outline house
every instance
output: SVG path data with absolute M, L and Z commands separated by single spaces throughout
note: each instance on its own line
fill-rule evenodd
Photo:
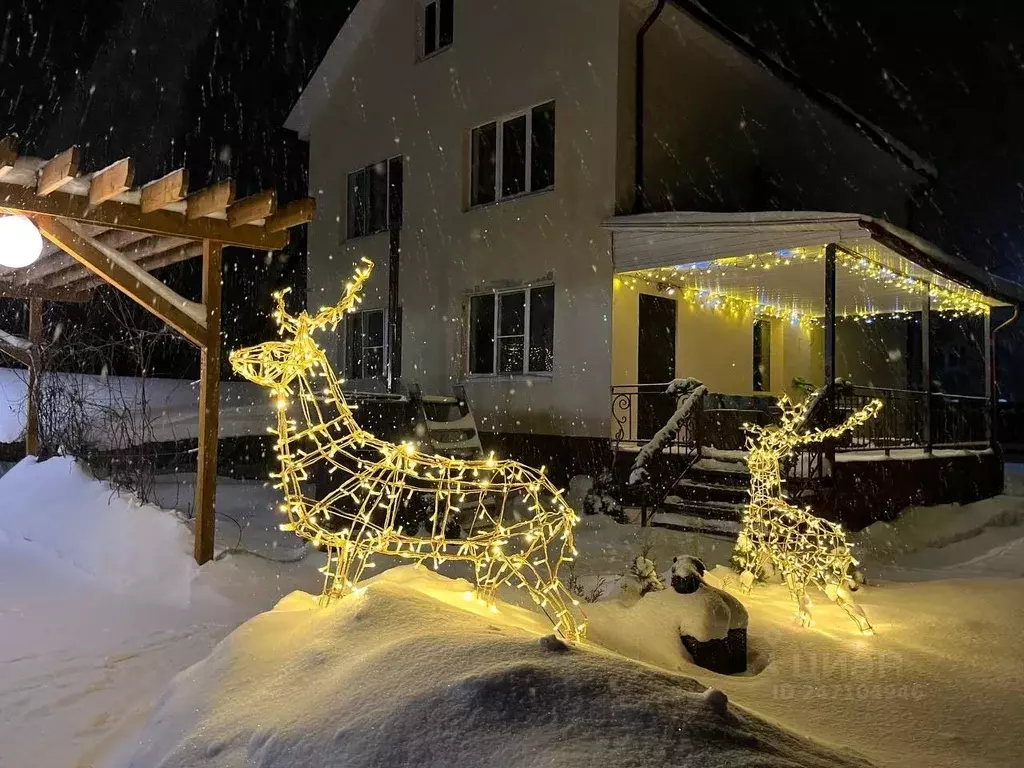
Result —
M 338 335 L 330 356 L 356 387 L 396 386 L 399 379 L 438 392 L 464 382 L 486 444 L 569 475 L 607 465 L 613 448 L 628 452 L 645 442 L 675 407 L 663 394 L 665 383 L 682 375 L 698 378 L 715 394 L 705 411 L 718 413 L 715 449 L 743 444 L 729 414 L 769 413 L 775 397 L 844 378 L 858 387 L 849 397 L 880 396 L 888 402 L 884 426 L 855 445 L 894 464 L 893 449 L 932 449 L 943 443 L 967 452 L 934 465 L 932 474 L 974 476 L 973 495 L 994 493 L 1002 475 L 990 423 L 990 306 L 1021 303 L 1024 292 L 945 254 L 908 232 L 915 199 L 936 171 L 902 144 L 756 50 L 689 0 L 360 0 L 286 121 L 310 146 L 310 189 L 320 200 L 309 238 L 308 303 L 315 307 L 333 301 L 356 260 L 366 256 L 378 265 L 362 309 Z M 924 327 L 965 337 L 958 381 L 970 379 L 971 392 L 941 392 Z M 907 499 L 944 497 L 917 471 Z M 967 427 L 932 414 L 970 410 Z M 947 395 L 975 396 L 937 405 Z M 935 435 L 940 420 L 950 434 Z

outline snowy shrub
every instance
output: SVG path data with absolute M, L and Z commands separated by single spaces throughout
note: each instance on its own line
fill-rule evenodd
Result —
M 628 573 L 623 578 L 623 591 L 630 593 L 634 593 L 639 597 L 643 597 L 651 592 L 664 590 L 665 586 L 658 573 L 657 565 L 652 553 L 653 545 L 648 541 L 643 544 L 639 553 L 633 560 Z
M 622 506 L 614 494 L 615 488 L 614 476 L 610 470 L 605 470 L 597 477 L 592 486 L 583 499 L 583 513 L 587 515 L 595 515 L 602 514 L 610 517 L 618 523 L 627 523 L 628 519 Z
M 601 599 L 604 595 L 604 589 L 607 582 L 606 578 L 602 576 L 598 578 L 593 587 L 588 588 L 580 578 L 575 571 L 575 567 L 571 564 L 568 568 L 568 573 L 565 583 L 567 589 L 575 596 L 584 602 L 590 603 L 594 603 Z

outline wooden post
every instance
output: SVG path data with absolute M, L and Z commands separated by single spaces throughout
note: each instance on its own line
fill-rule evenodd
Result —
M 200 565 L 212 560 L 214 552 L 215 516 L 215 498 L 219 429 L 220 351 L 222 256 L 222 243 L 203 240 L 203 303 L 207 311 L 206 342 L 201 351 L 201 381 L 199 403 L 199 436 L 195 498 L 195 534 L 194 557 Z
M 397 392 L 401 375 L 401 321 L 399 292 L 400 288 L 399 267 L 400 269 L 401 227 L 393 224 L 389 231 L 389 273 L 388 306 L 386 330 L 387 372 L 387 382 L 388 390 L 393 393 Z
M 27 409 L 25 440 L 26 456 L 39 456 L 39 428 L 38 397 L 41 357 L 41 348 L 43 340 L 43 300 L 38 298 L 30 298 L 29 303 L 29 340 L 32 346 L 29 351 Z
M 930 324 L 931 306 L 930 285 L 926 284 L 927 289 L 924 295 L 922 310 L 921 331 L 921 349 L 923 388 L 925 393 L 924 430 L 925 451 L 930 453 L 934 442 L 932 413 L 933 409 L 933 380 L 931 360 L 931 333 Z

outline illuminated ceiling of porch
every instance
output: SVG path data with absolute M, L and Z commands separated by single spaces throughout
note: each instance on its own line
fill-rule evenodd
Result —
M 765 253 L 723 257 L 712 260 L 682 260 L 678 265 L 621 273 L 619 283 L 635 286 L 642 282 L 669 292 L 680 292 L 699 301 L 732 298 L 754 305 L 774 308 L 776 314 L 795 313 L 802 316 L 819 317 L 824 316 L 824 245 L 786 249 Z M 875 241 L 866 239 L 845 242 L 837 255 L 836 284 L 837 314 L 841 316 L 871 315 L 921 311 L 929 285 L 934 310 L 977 312 L 1000 304 L 936 274 L 891 251 Z

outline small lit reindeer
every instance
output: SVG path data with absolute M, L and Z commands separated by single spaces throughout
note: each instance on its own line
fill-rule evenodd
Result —
M 357 585 L 377 553 L 419 562 L 432 560 L 436 568 L 446 560 L 470 562 L 473 566 L 478 598 L 491 604 L 497 587 L 508 582 L 526 590 L 567 640 L 581 639 L 586 628 L 569 607 L 578 605 L 558 576 L 559 567 L 575 559 L 574 528 L 579 518 L 542 472 L 513 461 L 488 459 L 468 461 L 421 453 L 413 443 L 395 444 L 379 439 L 358 425 L 329 361 L 313 337 L 316 332 L 335 328 L 361 301 L 360 294 L 373 269 L 366 259 L 337 304 L 315 314 L 290 315 L 285 309 L 283 294 L 276 294 L 276 319 L 282 339 L 235 351 L 230 356 L 231 366 L 245 378 L 271 390 L 277 412 L 276 449 L 281 471 L 273 475 L 286 500 L 281 507 L 289 521 L 281 526 L 327 551 L 323 600 L 361 590 Z M 429 531 L 405 530 L 398 524 L 399 508 L 415 494 L 433 504 Z M 310 498 L 304 490 L 315 470 L 325 470 L 334 480 L 332 489 L 321 498 Z M 296 399 L 301 409 L 301 422 L 288 411 Z M 445 535 L 458 527 L 460 539 Z
M 875 417 L 883 405 L 876 399 L 836 427 L 797 434 L 804 424 L 807 402 L 795 406 L 784 396 L 779 403 L 782 410 L 781 424 L 768 426 L 747 425 L 748 466 L 750 474 L 750 502 L 745 514 L 734 557 L 741 568 L 743 588 L 748 591 L 756 578 L 765 575 L 770 569 L 781 576 L 797 605 L 797 617 L 805 627 L 811 624 L 811 602 L 805 590 L 808 584 L 816 586 L 849 614 L 863 633 L 872 633 L 872 628 L 866 616 L 850 594 L 851 568 L 857 564 L 842 528 L 786 501 L 782 491 L 781 463 L 798 446 L 836 438 Z

